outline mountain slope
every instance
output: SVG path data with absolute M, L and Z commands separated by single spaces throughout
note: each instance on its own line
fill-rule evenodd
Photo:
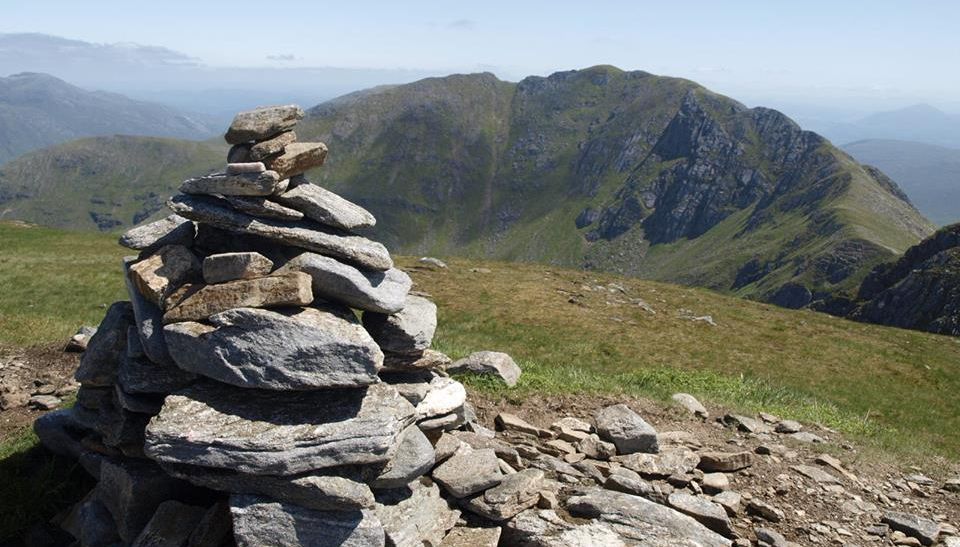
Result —
M 23 73 L 0 79 L 0 163 L 26 152 L 81 137 L 124 134 L 196 139 L 210 137 L 214 132 L 202 119 L 189 116 L 165 106 L 132 100 L 118 94 L 87 91 L 45 74 Z
M 844 150 L 862 163 L 876 166 L 896 181 L 921 212 L 937 224 L 944 225 L 960 221 L 960 149 L 942 147 L 918 142 L 874 139 L 854 142 L 842 146 Z
M 318 181 L 369 207 L 380 219 L 376 234 L 404 252 L 480 256 L 581 266 L 709 287 L 798 307 L 826 292 L 853 288 L 872 265 L 892 258 L 932 231 L 931 226 L 910 204 L 892 181 L 876 170 L 863 167 L 818 135 L 804 131 L 776 110 L 749 108 L 689 81 L 601 66 L 508 83 L 487 74 L 449 76 L 348 96 L 312 109 L 297 134 L 325 141 L 331 150 L 327 165 L 315 174 Z
M 222 168 L 226 146 L 211 143 L 147 137 L 115 136 L 80 139 L 24 155 L 0 167 L 0 219 L 19 219 L 57 227 L 110 230 L 138 223 L 163 209 L 165 201 L 185 178 Z

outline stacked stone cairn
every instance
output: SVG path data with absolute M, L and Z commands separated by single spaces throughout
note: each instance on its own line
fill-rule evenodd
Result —
M 176 214 L 125 233 L 119 242 L 140 254 L 123 261 L 129 300 L 113 304 L 88 344 L 75 377 L 81 383 L 75 407 L 46 414 L 35 422 L 35 431 L 48 449 L 75 459 L 98 481 L 93 491 L 56 521 L 84 547 L 131 544 L 138 547 L 303 546 L 692 545 L 707 547 L 731 545 L 727 516 L 719 504 L 700 498 L 667 498 L 673 489 L 664 479 L 695 483 L 699 456 L 685 449 L 660 454 L 657 432 L 625 405 L 606 407 L 590 423 L 568 416 L 544 431 L 504 412 L 496 417 L 499 434 L 478 424 L 463 387 L 445 371 L 494 374 L 513 386 L 521 371 L 506 354 L 482 351 L 455 363 L 431 348 L 438 308 L 423 295 L 412 292 L 411 277 L 395 267 L 385 247 L 356 233 L 373 226 L 376 219 L 361 207 L 309 182 L 303 173 L 324 164 L 326 145 L 297 142 L 294 127 L 304 114 L 297 106 L 276 106 L 238 114 L 225 136 L 231 147 L 225 172 L 189 179 L 167 204 Z

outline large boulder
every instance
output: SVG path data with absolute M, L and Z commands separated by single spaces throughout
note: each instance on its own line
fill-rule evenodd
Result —
M 466 373 L 495 376 L 501 380 L 509 387 L 514 387 L 521 376 L 521 369 L 509 355 L 501 352 L 482 351 L 474 353 L 463 359 L 458 360 L 446 367 L 447 371 L 453 374 Z
M 384 314 L 396 313 L 403 309 L 407 295 L 412 285 L 410 277 L 404 272 L 395 268 L 384 271 L 361 270 L 332 258 L 314 253 L 304 253 L 289 261 L 279 272 L 300 271 L 311 275 L 314 296 L 343 303 L 357 309 Z
M 426 298 L 414 295 L 407 295 L 403 309 L 391 315 L 369 312 L 363 313 L 363 324 L 384 351 L 400 354 L 419 354 L 430 347 L 437 325 L 437 308 L 435 304 Z
M 602 408 L 595 416 L 596 427 L 600 437 L 613 443 L 620 454 L 629 454 L 637 452 L 656 453 L 660 450 L 656 430 L 631 409 L 622 403 Z

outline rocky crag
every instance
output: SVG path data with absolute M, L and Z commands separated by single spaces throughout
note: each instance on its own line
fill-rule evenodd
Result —
M 293 129 L 303 112 L 291 105 L 240 113 L 225 136 L 232 147 L 226 172 L 187 180 L 169 204 L 175 215 L 124 234 L 120 243 L 141 252 L 124 263 L 130 300 L 113 304 L 87 344 L 75 377 L 80 384 L 76 406 L 38 418 L 34 429 L 47 448 L 75 459 L 99 482 L 92 492 L 57 520 L 79 545 L 193 546 L 347 546 L 644 545 L 665 546 L 790 545 L 776 527 L 794 518 L 774 501 L 780 490 L 747 498 L 731 488 L 758 467 L 758 457 L 778 461 L 798 458 L 779 442 L 815 443 L 825 440 L 794 422 L 729 415 L 723 422 L 761 442 L 739 440 L 723 450 L 706 449 L 687 434 L 658 431 L 624 403 L 605 405 L 588 421 L 568 416 L 543 429 L 508 413 L 497 413 L 496 432 L 481 426 L 462 386 L 447 373 L 491 374 L 511 386 L 519 379 L 520 368 L 505 354 L 481 351 L 455 363 L 431 348 L 438 310 L 393 263 L 384 246 L 354 233 L 375 223 L 371 213 L 306 180 L 301 173 L 325 162 L 324 144 L 297 142 Z M 939 518 L 911 512 L 902 497 L 885 512 L 842 486 L 859 484 L 839 462 L 825 457 L 818 466 L 798 465 L 783 485 L 810 480 L 810 503 L 851 501 L 857 528 L 818 524 L 805 537 L 889 539 L 908 544 L 950 543 L 957 531 Z M 929 479 L 914 477 L 903 483 L 933 497 L 942 489 Z M 690 395 L 675 399 L 701 421 L 708 412 Z M 960 488 L 953 480 L 942 491 Z

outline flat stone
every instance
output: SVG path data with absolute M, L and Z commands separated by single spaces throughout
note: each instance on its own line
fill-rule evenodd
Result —
M 701 482 L 701 487 L 703 491 L 709 494 L 715 494 L 728 489 L 730 485 L 728 477 L 725 473 L 705 473 Z
M 700 452 L 700 461 L 698 467 L 705 472 L 733 472 L 753 465 L 753 455 L 748 451 L 743 451 L 739 452 Z
M 485 528 L 473 527 L 459 526 L 452 529 L 444 538 L 439 547 L 496 547 L 499 545 L 502 532 L 501 527 L 489 527 Z
M 788 437 L 796 441 L 805 443 L 818 444 L 825 442 L 823 438 L 811 432 L 801 431 L 796 433 L 788 434 Z
M 798 473 L 813 480 L 818 483 L 825 484 L 841 484 L 837 478 L 819 468 L 806 465 L 795 465 L 790 468 Z
M 612 457 L 612 461 L 619 462 L 625 467 L 637 472 L 646 477 L 663 478 L 673 475 L 685 475 L 695 470 L 700 462 L 700 456 L 695 452 L 685 449 L 672 449 L 658 454 L 636 453 Z
M 416 405 L 418 420 L 431 418 L 454 412 L 463 407 L 466 401 L 466 390 L 462 384 L 448 377 L 438 376 L 429 381 L 428 390 L 422 400 Z
M 890 526 L 892 530 L 899 531 L 918 540 L 924 545 L 932 545 L 936 542 L 940 534 L 940 525 L 936 522 L 926 518 L 904 512 L 888 511 L 883 514 L 882 522 Z
M 275 392 L 244 389 L 210 383 L 196 385 L 168 397 L 160 413 L 147 426 L 145 450 L 148 456 L 162 462 L 179 463 L 234 469 L 241 473 L 288 475 L 334 466 L 386 462 L 402 431 L 414 421 L 414 408 L 392 388 L 384 384 L 376 384 L 364 389 L 334 390 L 288 393 L 279 399 Z
M 459 450 L 464 449 L 468 450 L 473 449 L 468 444 L 460 440 L 452 433 L 443 432 L 437 440 L 434 446 L 435 456 L 435 460 L 437 464 L 441 463 L 450 457 Z
M 704 498 L 695 496 L 684 492 L 676 492 L 668 496 L 669 505 L 680 512 L 690 516 L 708 528 L 716 532 L 729 537 L 732 533 L 731 524 L 723 507 Z
M 447 269 L 448 267 L 446 263 L 439 259 L 432 257 L 423 257 L 418 260 L 419 264 L 427 267 L 431 269 Z
M 262 141 L 270 139 L 283 132 L 291 130 L 304 115 L 304 111 L 297 105 L 274 106 L 262 107 L 253 110 L 237 113 L 224 137 L 228 144 L 237 144 L 252 141 Z
M 433 479 L 437 482 L 451 495 L 456 498 L 463 498 L 495 486 L 501 482 L 503 475 L 499 466 L 497 457 L 493 449 L 483 449 L 469 452 L 458 452 L 434 469 L 432 475 Z
M 758 499 L 752 499 L 747 503 L 746 510 L 749 514 L 758 516 L 771 522 L 779 522 L 785 518 L 784 512 L 778 508 L 768 503 Z
M 614 443 L 620 454 L 630 454 L 639 452 L 648 453 L 658 453 L 659 447 L 656 430 L 646 422 L 639 415 L 624 404 L 618 404 L 603 408 L 595 415 L 595 421 L 598 433 L 601 438 Z
M 166 245 L 191 245 L 196 231 L 192 221 L 175 214 L 167 216 L 163 219 L 132 228 L 123 234 L 119 239 L 119 244 L 127 248 L 144 251 L 146 254 Z
M 250 307 L 261 308 L 310 305 L 313 301 L 310 276 L 299 272 L 292 272 L 288 274 L 249 279 L 240 279 L 217 284 L 186 286 L 167 299 L 168 307 L 163 319 L 165 323 L 205 320 L 216 314 L 236 308 Z
M 239 387 L 273 390 L 306 390 L 335 387 L 362 387 L 379 381 L 377 374 L 384 356 L 349 309 L 327 304 L 321 308 L 291 308 L 275 311 L 252 308 L 234 308 L 209 317 L 210 325 L 194 322 L 175 323 L 167 326 L 165 332 L 171 355 L 181 369 Z
M 749 433 L 767 433 L 771 432 L 771 428 L 760 420 L 742 415 L 727 414 L 723 418 L 723 422 L 728 425 L 736 428 L 741 431 Z
M 225 172 L 228 175 L 259 173 L 266 171 L 266 167 L 262 162 L 256 161 L 249 162 L 231 162 L 227 164 Z
M 498 458 L 513 466 L 522 467 L 523 463 L 517 450 L 513 445 L 496 438 L 490 438 L 477 433 L 465 431 L 454 431 L 450 434 L 458 440 L 466 444 L 475 450 L 488 449 L 493 449 Z
M 738 492 L 727 490 L 714 495 L 711 500 L 723 507 L 729 517 L 737 516 L 740 512 L 742 497 Z
M 436 350 L 429 349 L 420 354 L 409 355 L 385 353 L 383 369 L 389 371 L 411 371 L 433 369 L 442 369 L 452 362 L 448 356 Z
M 709 417 L 709 413 L 705 407 L 692 395 L 685 393 L 677 393 L 672 395 L 671 399 L 689 412 L 698 417 L 705 419 Z
M 521 369 L 509 355 L 501 352 L 482 351 L 474 353 L 463 359 L 457 360 L 446 369 L 449 373 L 456 374 L 466 373 L 495 376 L 502 380 L 509 387 L 514 387 L 521 376 Z
M 407 295 L 412 285 L 412 281 L 406 273 L 396 268 L 381 271 L 361 270 L 332 258 L 314 253 L 303 253 L 286 263 L 279 272 L 297 271 L 311 275 L 313 292 L 316 297 L 343 303 L 357 309 L 384 314 L 398 313 L 406 304 Z
M 79 541 L 78 545 L 88 546 L 115 545 L 121 543 L 113 517 L 94 490 L 89 493 L 81 501 L 74 505 L 67 515 L 59 523 L 60 527 Z M 26 544 L 30 544 L 28 539 Z
M 302 174 L 311 169 L 322 166 L 327 154 L 327 148 L 325 144 L 321 143 L 296 142 L 286 145 L 282 154 L 264 160 L 269 169 L 276 171 L 283 178 L 288 178 Z
M 132 259 L 124 259 L 125 276 L 124 277 L 127 290 L 131 303 L 142 350 L 152 362 L 173 365 L 163 334 L 163 313 L 160 308 L 143 297 L 130 280 L 129 269 Z
M 540 491 L 543 487 L 544 479 L 544 471 L 537 469 L 526 469 L 504 477 L 500 484 L 487 490 L 469 501 L 466 506 L 471 511 L 494 521 L 506 521 L 522 511 L 535 506 L 540 498 Z
M 460 515 L 460 511 L 450 508 L 446 500 L 440 496 L 440 488 L 427 479 L 423 479 L 409 483 L 409 487 L 378 492 L 377 503 L 374 512 L 381 522 L 385 532 L 388 544 L 397 547 L 419 547 L 440 545 L 448 530 L 454 527 Z
M 241 173 L 235 174 L 217 173 L 185 180 L 178 189 L 185 194 L 196 194 L 214 196 L 220 195 L 243 196 L 268 196 L 276 194 L 286 182 L 280 182 L 287 177 L 282 177 L 274 171 L 265 171 L 256 173 Z
M 791 420 L 783 420 L 775 425 L 775 432 L 780 433 L 788 434 L 800 432 L 802 430 L 802 426 L 799 422 Z
M 168 294 L 185 283 L 193 280 L 199 276 L 200 270 L 200 262 L 188 248 L 178 245 L 169 245 L 159 249 L 153 254 L 144 259 L 130 265 L 128 274 L 133 284 L 137 289 L 147 300 L 156 305 L 161 306 L 164 299 Z
M 273 269 L 273 262 L 258 252 L 234 252 L 210 255 L 203 260 L 202 267 L 203 279 L 208 284 L 213 284 L 242 279 L 252 279 L 268 275 Z
M 153 516 L 133 543 L 131 547 L 180 547 L 185 545 L 191 533 L 203 517 L 206 511 L 205 507 L 189 505 L 176 501 L 170 500 L 160 504 Z
M 418 427 L 410 426 L 399 437 L 393 457 L 389 460 L 381 473 L 370 484 L 373 489 L 388 489 L 401 488 L 417 478 L 430 472 L 435 463 L 435 454 L 432 444 Z
M 419 354 L 430 347 L 437 325 L 437 308 L 435 304 L 425 298 L 407 294 L 403 309 L 398 312 L 389 315 L 375 312 L 365 312 L 362 318 L 364 326 L 383 351 L 401 354 Z
M 45 414 L 37 418 L 33 424 L 33 430 L 44 447 L 54 453 L 75 461 L 85 451 L 80 440 L 90 432 L 74 419 L 74 409 L 64 409 Z
M 55 409 L 61 405 L 63 401 L 60 398 L 53 395 L 34 395 L 29 398 L 28 403 L 29 407 L 41 410 L 51 410 Z
M 168 206 L 175 212 L 187 218 L 235 233 L 256 235 L 283 245 L 298 247 L 346 261 L 367 269 L 385 271 L 394 266 L 389 254 L 383 245 L 359 236 L 350 235 L 307 221 L 283 221 L 256 218 L 230 209 L 223 201 L 208 197 L 178 195 L 168 201 Z
M 340 511 L 319 511 L 251 495 L 231 495 L 230 501 L 234 530 L 234 538 L 238 547 L 285 547 L 297 545 L 316 547 L 383 547 L 385 543 L 385 533 L 380 521 L 372 510 Z
M 197 375 L 179 368 L 173 364 L 155 363 L 146 358 L 141 351 L 131 352 L 131 348 L 143 349 L 138 334 L 136 327 L 129 327 L 127 335 L 127 353 L 121 358 L 116 377 L 116 383 L 125 392 L 133 395 L 142 394 L 166 394 L 183 388 L 189 385 L 197 379 Z
M 566 475 L 578 479 L 586 476 L 570 464 L 556 457 L 545 454 L 541 454 L 529 464 L 533 467 L 562 475 Z
M 515 431 L 539 437 L 544 431 L 536 427 L 517 416 L 509 413 L 501 412 L 495 417 L 495 424 L 501 431 Z
M 290 220 L 294 221 L 304 219 L 303 213 L 294 209 L 289 208 L 272 201 L 266 197 L 256 196 L 219 196 L 234 209 L 242 213 L 256 217 L 279 220 Z
M 317 185 L 310 183 L 303 183 L 289 189 L 284 193 L 273 198 L 281 204 L 302 212 L 306 217 L 322 224 L 336 228 L 350 231 L 374 226 L 376 222 L 375 217 L 365 209 Z
M 639 474 L 626 468 L 618 468 L 611 471 L 602 484 L 605 489 L 621 492 L 644 497 L 648 499 L 656 499 L 659 493 L 658 488 L 651 483 L 641 478 Z
M 348 476 L 327 475 L 310 472 L 285 477 L 268 475 L 258 475 L 239 473 L 232 470 L 183 464 L 163 464 L 163 469 L 172 476 L 202 487 L 223 492 L 255 495 L 318 510 L 348 510 L 372 508 L 375 502 L 373 493 L 368 485 Z
M 91 326 L 82 326 L 70 339 L 64 347 L 64 352 L 81 353 L 85 351 L 91 337 L 95 334 L 97 329 Z
M 158 413 L 162 407 L 163 401 L 163 395 L 159 394 L 131 394 L 127 392 L 118 384 L 114 386 L 114 388 L 117 402 L 121 408 L 130 412 L 143 414 L 154 415 Z
M 943 489 L 949 492 L 960 492 L 960 477 L 949 479 L 944 483 Z
M 109 386 L 113 384 L 116 378 L 118 364 L 126 351 L 127 328 L 134 323 L 134 313 L 130 302 L 116 302 L 109 307 L 100 325 L 96 334 L 91 337 L 87 349 L 82 356 L 77 370 L 74 376 L 77 381 L 90 386 Z
M 261 161 L 276 155 L 281 154 L 286 146 L 296 141 L 297 137 L 295 131 L 286 131 L 273 137 L 255 144 L 249 148 L 248 156 L 251 161 Z

